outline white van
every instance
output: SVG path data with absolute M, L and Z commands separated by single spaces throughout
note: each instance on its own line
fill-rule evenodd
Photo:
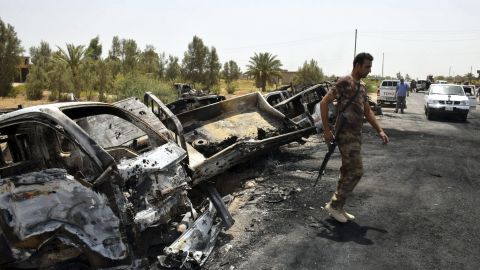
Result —
M 396 99 L 395 96 L 397 85 L 399 85 L 400 81 L 398 80 L 383 80 L 380 85 L 377 91 L 377 103 L 379 106 L 386 103 L 390 103 L 391 104 L 396 103 Z

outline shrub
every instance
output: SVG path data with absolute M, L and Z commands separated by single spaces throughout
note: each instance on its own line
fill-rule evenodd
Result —
M 172 85 L 170 83 L 160 80 L 154 78 L 150 78 L 144 75 L 130 74 L 125 76 L 121 75 L 116 76 L 114 84 L 114 90 L 117 95 L 117 100 L 119 100 L 134 96 L 142 100 L 145 92 L 151 92 L 154 94 L 165 103 L 173 102 L 176 98 L 176 95 Z
M 227 83 L 226 88 L 227 93 L 230 94 L 234 94 L 234 93 L 237 89 L 238 88 L 237 84 L 230 82 L 231 83 Z
M 219 95 L 221 91 L 221 89 L 219 85 L 215 85 L 211 88 L 210 93 L 214 94 Z
M 25 94 L 26 92 L 26 88 L 24 84 L 20 84 L 15 86 L 14 86 L 8 94 L 7 97 L 15 98 L 17 95 L 21 94 Z
M 27 77 L 26 84 L 26 93 L 27 99 L 32 100 L 37 100 L 42 98 L 43 90 L 47 88 L 48 83 L 48 79 L 45 70 L 36 66 L 33 66 L 29 73 Z

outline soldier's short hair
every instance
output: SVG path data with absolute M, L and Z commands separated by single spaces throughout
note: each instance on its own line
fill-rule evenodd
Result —
M 364 52 L 357 54 L 354 59 L 353 63 L 353 67 L 355 67 L 356 64 L 360 64 L 361 66 L 363 64 L 365 60 L 373 61 L 374 58 L 373 57 L 371 54 Z

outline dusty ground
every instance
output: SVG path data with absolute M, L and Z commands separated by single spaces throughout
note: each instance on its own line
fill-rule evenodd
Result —
M 480 110 L 470 113 L 466 124 L 455 119 L 428 121 L 423 113 L 423 93 L 414 93 L 407 100 L 408 108 L 405 114 L 393 114 L 393 108 L 384 108 L 384 116 L 379 117 L 379 121 L 390 137 L 391 143 L 385 147 L 367 123 L 363 133 L 363 145 L 364 177 L 347 203 L 348 210 L 357 216 L 356 221 L 341 225 L 328 217 L 322 207 L 331 195 L 335 188 L 340 162 L 338 154 L 334 154 L 322 180 L 316 188 L 312 188 L 318 167 L 327 149 L 318 136 L 311 136 L 303 146 L 296 143 L 284 146 L 266 158 L 260 158 L 220 176 L 217 184 L 225 193 L 235 191 L 236 197 L 231 209 L 237 224 L 222 235 L 205 268 L 212 269 L 478 269 L 480 262 L 480 207 Z

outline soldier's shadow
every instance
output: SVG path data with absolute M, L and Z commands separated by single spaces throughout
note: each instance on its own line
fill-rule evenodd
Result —
M 325 221 L 320 221 L 323 226 L 323 230 L 318 233 L 317 236 L 330 240 L 338 242 L 348 242 L 352 241 L 361 245 L 372 245 L 374 242 L 366 237 L 368 231 L 371 230 L 376 231 L 382 233 L 389 233 L 385 230 L 368 226 L 361 226 L 354 221 L 350 221 L 343 224 L 336 221 L 332 219 L 329 219 Z

